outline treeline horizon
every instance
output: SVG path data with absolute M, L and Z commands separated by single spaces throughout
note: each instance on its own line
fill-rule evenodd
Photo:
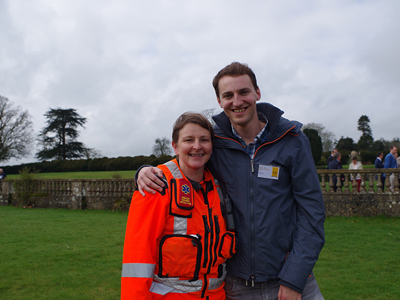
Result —
M 115 171 L 136 170 L 143 165 L 151 165 L 156 166 L 164 163 L 174 158 L 174 156 L 164 155 L 157 157 L 154 155 L 147 156 L 139 155 L 141 156 L 129 157 L 130 156 L 125 157 L 109 158 L 107 157 L 88 159 L 56 160 L 30 163 L 2 167 L 6 174 L 19 174 L 19 171 L 25 168 L 28 168 L 32 171 L 43 173 L 74 172 L 97 171 Z

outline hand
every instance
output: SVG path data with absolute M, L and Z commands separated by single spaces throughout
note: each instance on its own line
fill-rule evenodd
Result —
M 278 300 L 301 300 L 301 293 L 299 293 L 283 285 L 280 285 L 280 288 L 278 294 Z
M 163 177 L 163 173 L 162 170 L 156 167 L 145 167 L 140 170 L 137 181 L 138 190 L 143 197 L 145 196 L 145 191 L 151 194 L 155 194 L 156 192 L 157 191 L 162 192 L 164 185 L 164 184 L 156 175 L 156 174 L 161 178 Z

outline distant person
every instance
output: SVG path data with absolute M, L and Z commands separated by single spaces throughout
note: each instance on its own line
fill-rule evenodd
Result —
M 384 162 L 384 168 L 388 169 L 389 168 L 396 168 L 398 167 L 397 162 L 394 155 L 397 153 L 397 147 L 393 146 L 390 147 L 390 151 L 386 156 Z M 394 192 L 395 182 L 395 175 L 392 173 L 389 178 L 390 186 L 391 191 Z
M 331 152 L 331 154 L 327 159 L 327 167 L 329 170 L 329 163 L 334 160 L 334 157 L 333 157 L 335 153 L 339 152 L 338 151 L 335 147 Z
M 383 159 L 383 152 L 378 152 L 377 155 L 377 157 L 375 161 L 375 168 L 377 169 L 384 168 Z M 384 190 L 385 184 L 385 180 L 386 178 L 384 173 L 383 173 L 380 178 L 382 185 L 382 191 Z
M 333 160 L 329 163 L 328 168 L 329 169 L 344 169 L 342 168 L 341 159 L 341 154 L 338 152 L 336 152 L 333 156 Z M 333 188 L 336 193 L 337 185 L 337 176 L 335 175 L 333 175 L 333 181 L 334 185 Z M 344 176 L 342 173 L 340 177 L 340 179 L 343 187 L 344 178 Z
M 362 170 L 363 168 L 362 163 L 358 161 L 357 160 L 357 156 L 353 155 L 351 158 L 351 162 L 352 161 L 349 165 L 349 170 Z M 357 191 L 360 192 L 361 181 L 361 177 L 360 173 L 357 173 L 355 180 L 357 183 Z M 351 173 L 351 182 L 353 185 L 354 177 Z
M 4 169 L 0 169 L 0 183 L 1 181 L 1 180 L 5 179 L 7 176 L 6 172 L 5 174 L 3 170 Z
M 2 190 L 2 186 L 1 181 L 7 177 L 7 175 L 8 174 L 4 173 L 3 169 L 0 169 L 0 193 Z

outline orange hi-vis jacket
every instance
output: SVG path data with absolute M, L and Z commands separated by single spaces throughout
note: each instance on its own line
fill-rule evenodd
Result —
M 168 183 L 165 193 L 147 194 L 145 198 L 137 191 L 133 194 L 128 218 L 125 239 L 121 284 L 121 299 L 190 299 L 194 298 L 219 299 L 225 299 L 225 293 L 223 288 L 226 275 L 225 260 L 231 257 L 236 251 L 235 237 L 234 233 L 226 230 L 226 225 L 221 210 L 219 194 L 219 187 L 212 175 L 208 171 L 204 171 L 204 179 L 201 183 L 190 182 L 180 170 L 176 159 L 159 166 L 163 171 Z

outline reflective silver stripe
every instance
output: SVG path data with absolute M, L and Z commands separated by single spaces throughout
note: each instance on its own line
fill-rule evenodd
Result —
M 180 280 L 177 277 L 161 278 L 156 275 L 154 275 L 154 280 L 174 289 L 184 292 L 196 292 L 201 290 L 203 282 L 202 280 L 191 281 L 187 280 Z
M 209 281 L 209 285 L 208 290 L 214 290 L 220 288 L 223 283 L 225 279 L 227 274 L 226 267 L 225 263 L 222 264 L 223 268 L 223 275 L 219 278 L 210 278 Z
M 169 161 L 163 165 L 167 166 L 173 177 L 176 178 L 180 179 L 183 178 L 183 177 L 177 165 L 173 161 Z
M 122 276 L 120 277 L 132 277 L 149 278 L 153 278 L 154 274 L 155 267 L 156 265 L 155 264 L 135 263 L 124 263 L 122 266 Z
M 187 218 L 184 218 L 176 216 L 174 218 L 174 234 L 181 234 L 186 235 L 187 233 Z M 170 161 L 164 164 L 169 170 L 174 178 L 178 178 L 179 179 L 183 178 L 182 174 L 179 169 L 177 165 L 172 161 Z M 172 198 L 171 201 L 173 201 Z
M 158 282 L 153 281 L 153 282 L 150 288 L 150 292 L 161 295 L 165 295 L 169 293 L 185 293 L 182 291 L 180 291 L 170 287 Z
M 184 218 L 175 216 L 174 219 L 174 234 L 181 234 L 186 235 L 187 233 L 187 218 Z

